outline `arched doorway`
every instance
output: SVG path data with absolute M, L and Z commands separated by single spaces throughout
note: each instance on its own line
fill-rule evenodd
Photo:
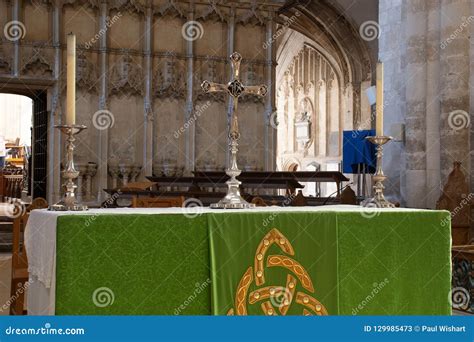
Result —
M 0 93 L 0 156 L 3 161 L 1 166 L 0 189 L 2 200 L 10 200 L 16 198 L 28 201 L 37 197 L 47 197 L 47 164 L 48 148 L 47 144 L 48 124 L 47 99 L 46 92 L 38 90 L 29 94 L 15 91 Z

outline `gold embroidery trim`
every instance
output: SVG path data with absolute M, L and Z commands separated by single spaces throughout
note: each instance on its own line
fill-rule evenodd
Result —
M 274 228 L 266 234 L 259 244 L 257 248 L 254 261 L 256 285 L 260 286 L 265 283 L 264 266 L 264 261 L 266 253 L 269 248 L 272 244 L 277 244 L 282 251 L 292 256 L 294 255 L 294 250 L 291 244 L 285 236 L 278 230 L 278 229 Z
M 313 297 L 309 295 L 305 294 L 301 292 L 298 292 L 296 297 L 296 301 L 297 303 L 302 305 L 316 313 L 316 315 L 328 315 L 326 308 L 317 300 Z
M 269 255 L 267 262 L 267 267 L 282 267 L 286 268 L 290 271 L 296 275 L 301 282 L 304 288 L 311 292 L 314 292 L 314 288 L 311 280 L 307 272 L 298 262 L 291 258 L 285 256 L 273 255 Z
M 268 232 L 258 245 L 254 261 L 255 269 L 251 266 L 247 269 L 240 280 L 236 291 L 234 307 L 228 310 L 227 315 L 248 315 L 248 309 L 247 304 L 251 305 L 261 301 L 263 301 L 260 306 L 265 315 L 277 315 L 277 308 L 282 315 L 286 315 L 289 309 L 294 302 L 303 306 L 302 314 L 306 316 L 313 315 L 329 315 L 324 305 L 312 296 L 302 292 L 296 291 L 299 282 L 309 293 L 314 293 L 314 286 L 308 273 L 300 263 L 290 257 L 283 255 L 271 255 L 267 257 L 266 267 L 284 267 L 292 273 L 287 275 L 286 286 L 268 286 L 257 289 L 249 293 L 249 290 L 254 280 L 257 286 L 262 285 L 265 281 L 264 273 L 265 257 L 269 247 L 274 243 L 278 245 L 283 252 L 292 256 L 295 254 L 292 246 L 288 239 L 280 232 L 275 228 Z M 295 293 L 296 292 L 296 298 L 294 301 Z

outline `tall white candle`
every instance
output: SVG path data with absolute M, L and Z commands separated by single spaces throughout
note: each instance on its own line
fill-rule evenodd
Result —
M 383 136 L 383 110 L 384 104 L 383 93 L 384 89 L 383 85 L 384 81 L 383 70 L 383 63 L 379 62 L 378 61 L 376 71 L 376 136 Z
M 74 34 L 71 33 L 67 35 L 67 100 L 66 111 L 66 124 L 71 125 L 75 125 L 75 114 L 76 80 L 76 38 Z

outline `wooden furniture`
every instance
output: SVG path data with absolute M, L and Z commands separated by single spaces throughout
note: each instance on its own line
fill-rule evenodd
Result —
M 469 233 L 471 221 L 470 217 L 471 205 L 471 201 L 469 187 L 464 174 L 461 169 L 461 162 L 453 162 L 453 171 L 448 175 L 448 179 L 436 204 L 436 209 L 443 209 L 451 212 L 451 222 L 453 246 L 460 245 L 465 245 L 469 243 Z
M 303 195 L 302 191 L 300 190 L 296 196 L 291 202 L 291 206 L 307 206 L 308 204 L 307 198 Z
M 23 169 L 14 167 L 6 167 L 0 170 L 0 197 L 2 201 L 5 201 L 12 198 L 21 198 L 21 193 L 23 186 Z
M 331 182 L 336 183 L 337 189 L 337 196 L 339 196 L 342 183 L 350 180 L 340 172 L 336 171 L 298 171 L 294 172 L 284 171 L 244 171 L 239 175 L 238 179 L 242 182 L 242 186 L 253 188 L 252 183 L 266 182 L 269 183 L 280 181 L 281 182 L 287 181 L 287 190 L 292 194 L 296 193 L 296 189 L 304 187 L 292 187 L 292 182 L 312 182 L 316 183 Z M 222 171 L 195 171 L 194 174 L 197 177 L 201 177 L 221 183 L 225 183 L 229 177 Z
M 251 203 L 256 205 L 258 207 L 264 207 L 268 206 L 266 202 L 263 199 L 263 198 L 256 196 L 258 197 L 254 197 L 251 201 Z
M 154 182 L 147 181 L 143 182 L 130 182 L 125 186 L 120 187 L 116 190 L 124 191 L 124 190 L 128 191 L 139 190 L 150 190 L 158 183 Z
M 341 193 L 340 199 L 340 203 L 342 204 L 351 205 L 357 205 L 357 198 L 355 193 L 350 186 L 347 186 Z
M 12 258 L 11 297 L 10 312 L 11 315 L 21 315 L 25 314 L 24 307 L 25 290 L 27 289 L 28 273 L 28 264 L 26 252 L 23 242 L 23 235 L 30 212 L 35 209 L 47 208 L 48 204 L 46 200 L 42 198 L 36 198 L 26 209 L 21 215 L 14 219 L 13 226 L 13 234 L 12 247 L 13 245 Z
M 183 196 L 171 198 L 153 197 L 134 197 L 132 201 L 132 208 L 157 208 L 178 207 L 182 207 L 185 200 Z

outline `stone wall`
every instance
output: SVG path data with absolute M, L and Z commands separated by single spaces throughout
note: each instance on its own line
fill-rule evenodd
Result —
M 470 153 L 470 140 L 472 136 L 470 132 L 470 100 L 474 90 L 469 88 L 471 47 L 469 39 L 474 24 L 473 9 L 471 2 L 463 0 L 442 1 L 438 0 L 381 0 L 380 5 L 379 16 L 380 30 L 380 58 L 385 64 L 385 126 L 389 135 L 391 125 L 405 124 L 405 140 L 388 144 L 385 153 L 384 170 L 389 177 L 387 192 L 408 207 L 433 208 L 440 194 L 441 185 L 445 183 L 447 174 L 452 170 L 453 161 L 461 161 L 464 173 L 470 175 L 471 166 Z
M 274 169 L 276 154 L 272 129 L 268 129 L 268 120 L 275 107 L 275 63 L 272 37 L 276 12 L 285 1 L 212 1 L 130 0 L 64 0 L 60 1 L 10 0 L 0 2 L 0 26 L 19 30 L 20 37 L 2 36 L 0 48 L 0 81 L 3 85 L 2 92 L 37 87 L 47 90 L 50 111 L 49 150 L 49 201 L 56 201 L 60 195 L 60 177 L 58 166 L 63 157 L 61 138 L 52 125 L 63 122 L 65 115 L 66 34 L 73 31 L 77 37 L 77 123 L 87 125 L 88 129 L 78 136 L 76 160 L 80 163 L 94 162 L 98 167 L 92 184 L 98 203 L 104 198 L 101 189 L 113 186 L 118 172 L 120 177 L 128 179 L 134 178 L 126 170 L 141 168 L 138 178 L 161 172 L 164 167 L 172 166 L 178 173 L 189 174 L 196 168 L 224 169 L 227 158 L 227 128 L 229 121 L 229 107 L 226 95 L 208 96 L 202 93 L 200 85 L 204 79 L 217 82 L 227 82 L 232 74 L 228 56 L 235 50 L 242 54 L 241 78 L 246 85 L 267 84 L 270 91 L 265 100 L 247 96 L 240 102 L 240 126 L 243 133 L 240 154 L 242 166 L 251 166 L 258 169 Z

